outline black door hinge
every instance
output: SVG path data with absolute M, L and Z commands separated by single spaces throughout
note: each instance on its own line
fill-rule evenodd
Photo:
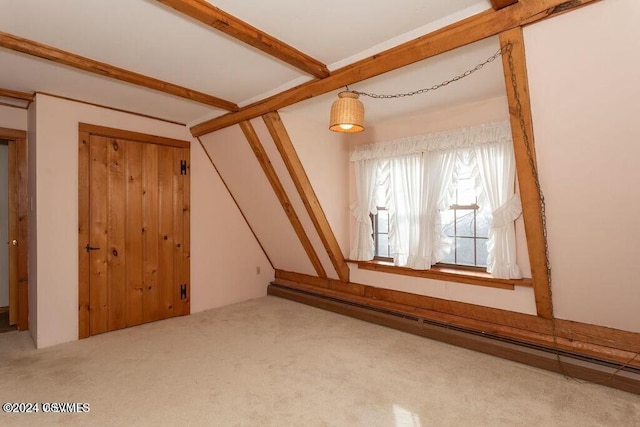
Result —
M 180 287 L 180 299 L 183 300 L 187 298 L 187 285 L 185 284 L 181 284 Z
M 180 175 L 187 175 L 187 161 L 185 160 L 181 160 L 180 163 Z

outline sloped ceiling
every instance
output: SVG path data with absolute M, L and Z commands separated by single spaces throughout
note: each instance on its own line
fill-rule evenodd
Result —
M 0 31 L 227 100 L 241 107 L 310 80 L 313 76 L 226 35 L 155 0 L 49 0 L 0 0 Z M 488 0 L 455 0 L 426 2 L 421 0 L 375 1 L 368 0 L 308 2 L 288 0 L 246 0 L 242 1 L 218 0 L 210 3 L 327 65 L 329 70 L 334 70 L 492 7 Z M 224 110 L 79 70 L 0 47 L 0 88 L 32 93 L 38 91 L 95 103 L 192 125 L 225 114 Z M 407 91 L 435 84 L 481 62 L 497 48 L 497 42 L 487 42 L 465 48 L 468 53 L 460 63 L 435 59 L 427 63 L 378 77 L 372 82 L 362 82 L 356 89 L 363 91 Z M 500 78 L 483 77 L 479 72 L 475 84 L 462 89 L 469 97 L 483 97 L 490 91 L 499 91 Z M 318 120 L 326 120 L 326 110 L 335 95 L 302 105 L 301 112 Z M 382 107 L 369 110 L 367 120 L 382 120 L 395 108 Z M 453 103 L 462 92 L 448 89 L 437 102 Z M 410 110 L 424 108 L 423 101 L 405 100 L 401 107 Z

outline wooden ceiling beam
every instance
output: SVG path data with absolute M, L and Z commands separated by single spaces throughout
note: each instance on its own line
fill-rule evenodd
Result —
M 318 78 L 325 78 L 331 75 L 326 65 L 283 42 L 231 15 L 203 0 L 155 0 L 232 37 L 256 48 L 297 68 Z
M 285 213 L 290 221 L 293 228 L 310 261 L 314 268 L 318 277 L 323 278 L 327 278 L 326 272 L 311 242 L 297 213 L 290 200 L 284 187 L 255 130 L 249 120 L 239 123 L 240 127 L 266 176 Z
M 554 315 L 553 310 L 546 246 L 545 226 L 541 215 L 542 209 L 541 195 L 538 191 L 537 172 L 533 168 L 536 163 L 534 138 L 528 84 L 524 38 L 522 28 L 518 27 L 504 32 L 499 35 L 502 47 L 511 43 L 511 53 L 502 55 L 503 69 L 509 108 L 517 175 L 522 205 L 522 214 L 524 222 L 536 308 L 538 316 L 548 319 L 552 319 Z
M 494 10 L 498 10 L 516 3 L 519 1 L 517 0 L 490 0 L 493 8 Z
M 536 22 L 600 0 L 522 0 L 510 7 L 498 10 L 488 10 L 398 46 L 335 71 L 327 78 L 306 83 L 242 108 L 237 112 L 229 113 L 189 128 L 194 136 L 200 136 L 248 120 L 258 117 L 304 100 L 336 90 L 350 84 L 356 83 L 425 59 L 500 33 L 527 23 Z
M 32 102 L 34 98 L 34 94 L 27 93 L 1 88 L 0 89 L 0 97 L 2 97 L 22 100 L 30 102 Z
M 203 93 L 117 67 L 33 41 L 0 31 L 0 46 L 12 50 L 41 58 L 78 69 L 144 87 L 229 111 L 238 111 L 239 107 L 234 103 Z
M 278 112 L 273 112 L 263 116 L 263 120 L 282 158 L 301 199 L 318 234 L 340 280 L 349 282 L 349 269 L 336 238 L 309 179 Z

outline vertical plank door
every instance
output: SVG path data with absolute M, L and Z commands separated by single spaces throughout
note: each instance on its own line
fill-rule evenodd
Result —
M 91 335 L 189 313 L 189 266 L 188 262 L 189 246 L 188 236 L 189 230 L 189 178 L 186 172 L 189 149 L 164 145 L 96 135 L 89 137 L 89 242 L 85 248 L 89 255 L 89 318 Z

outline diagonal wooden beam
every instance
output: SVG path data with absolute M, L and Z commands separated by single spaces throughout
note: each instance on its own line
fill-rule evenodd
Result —
M 33 101 L 34 95 L 29 93 L 22 92 L 10 90 L 8 89 L 0 88 L 0 97 L 4 97 L 9 98 L 22 100 L 26 101 L 31 102 Z
M 340 279 L 345 282 L 349 280 L 349 270 L 341 250 L 329 223 L 307 175 L 281 119 L 277 112 L 273 112 L 262 117 L 284 162 L 321 240 Z
M 206 121 L 190 128 L 193 136 L 199 136 L 269 113 L 312 97 L 324 94 L 343 87 L 402 67 L 500 33 L 525 23 L 532 23 L 600 0 L 522 0 L 512 6 L 496 11 L 492 9 L 473 16 L 398 46 L 335 71 L 327 78 L 306 83 L 245 107 L 239 111 Z
M 66 65 L 78 69 L 166 93 L 229 111 L 239 111 L 238 106 L 232 102 L 190 89 L 117 67 L 43 44 L 6 33 L 0 31 L 0 46 L 9 49 L 45 59 L 56 63 Z
M 328 77 L 330 73 L 326 65 L 285 43 L 225 12 L 204 0 L 156 0 L 215 29 L 254 47 L 295 67 L 318 78 Z
M 502 55 L 505 83 L 508 100 L 516 166 L 522 204 L 523 216 L 528 249 L 537 314 L 549 320 L 553 317 L 549 272 L 547 266 L 545 236 L 540 195 L 538 191 L 537 173 L 534 169 L 536 163 L 532 119 L 530 104 L 523 35 L 522 28 L 518 27 L 500 34 L 500 44 L 504 47 L 510 45 L 511 49 Z
M 282 206 L 294 229 L 318 276 L 322 278 L 327 278 L 326 272 L 311 242 L 308 237 L 300 220 L 268 156 L 253 127 L 249 121 L 239 123 L 245 136 L 255 155 Z
M 491 3 L 494 10 L 498 10 L 516 3 L 519 1 L 517 0 L 491 0 Z

